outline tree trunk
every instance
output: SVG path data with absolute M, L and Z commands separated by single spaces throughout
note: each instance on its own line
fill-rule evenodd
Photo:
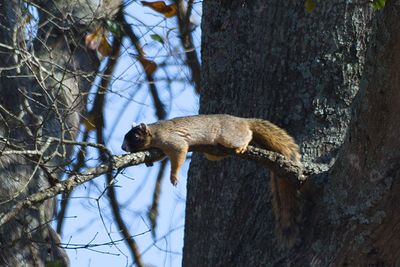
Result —
M 79 128 L 80 113 L 85 103 L 84 99 L 97 72 L 99 62 L 94 51 L 86 50 L 84 43 L 86 34 L 93 31 L 99 17 L 111 17 L 117 12 L 121 0 L 107 1 L 99 5 L 98 1 L 30 1 L 37 9 L 39 20 L 36 35 L 25 33 L 30 14 L 27 9 L 25 0 L 0 1 L 0 121 L 0 145 L 1 149 L 0 168 L 0 212 L 6 212 L 26 196 L 48 187 L 54 179 L 61 178 L 64 168 L 69 162 L 69 158 L 72 148 L 65 145 L 62 140 L 75 138 Z M 58 247 L 60 240 L 50 226 L 54 210 L 54 198 L 36 206 L 25 209 L 15 219 L 0 227 L 0 266 L 42 266 L 54 264 L 61 266 L 67 265 L 68 261 L 64 251 Z M 48 146 L 48 142 L 51 137 L 60 139 L 55 145 Z M 33 40 L 25 41 L 27 35 Z M 27 153 L 27 150 L 41 153 Z
M 279 249 L 274 230 L 274 216 L 272 212 L 268 172 L 263 166 L 233 158 L 217 162 L 209 162 L 199 155 L 194 155 L 189 174 L 183 262 L 184 266 L 359 266 L 363 265 L 400 266 L 400 217 L 399 196 L 400 184 L 400 141 L 397 136 L 400 128 L 400 92 L 399 88 L 400 38 L 399 1 L 391 1 L 380 11 L 373 11 L 368 1 L 318 1 L 316 8 L 310 14 L 304 9 L 304 1 L 253 0 L 231 1 L 220 0 L 203 2 L 202 43 L 202 89 L 200 108 L 201 113 L 228 113 L 245 117 L 265 118 L 288 130 L 301 146 L 303 161 L 310 166 L 329 171 L 311 177 L 303 187 L 307 204 L 303 214 L 305 220 L 301 232 L 302 244 L 289 250 Z

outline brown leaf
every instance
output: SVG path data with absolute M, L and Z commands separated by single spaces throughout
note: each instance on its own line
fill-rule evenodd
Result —
M 107 39 L 105 36 L 106 35 L 102 35 L 100 42 L 98 46 L 98 52 L 102 54 L 104 56 L 110 56 L 112 53 L 112 48 Z
M 101 41 L 101 39 L 104 34 L 104 30 L 102 27 L 98 27 L 95 31 L 91 33 L 86 35 L 85 40 L 85 44 L 88 48 L 92 50 L 96 50 L 98 47 Z
M 96 50 L 99 44 L 99 39 L 97 34 L 95 33 L 90 33 L 92 34 L 87 34 L 85 38 L 85 44 L 88 48 L 92 50 Z
M 145 69 L 146 74 L 150 75 L 154 73 L 157 68 L 157 64 L 153 61 L 147 59 L 141 56 L 137 56 L 137 58 L 141 63 L 143 65 L 144 71 Z
M 164 1 L 157 1 L 153 2 L 141 1 L 141 2 L 143 6 L 147 6 L 156 11 L 162 14 L 167 18 L 175 16 L 177 13 L 177 6 L 175 3 L 168 5 L 166 5 Z
M 85 44 L 88 48 L 92 50 L 96 50 L 103 56 L 108 56 L 112 54 L 112 49 L 106 37 L 107 33 L 107 31 L 104 27 L 100 26 L 102 27 L 98 27 L 95 31 L 91 33 L 86 35 L 85 40 Z

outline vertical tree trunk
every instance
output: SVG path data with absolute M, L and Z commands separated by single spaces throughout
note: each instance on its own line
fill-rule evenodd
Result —
M 316 168 L 330 170 L 307 181 L 307 207 L 304 214 L 305 223 L 302 229 L 302 245 L 288 251 L 280 250 L 274 232 L 274 216 L 271 211 L 271 199 L 268 172 L 263 166 L 233 158 L 217 162 L 209 162 L 199 155 L 193 157 L 189 174 L 183 264 L 187 266 L 263 266 L 267 265 L 314 266 L 362 265 L 366 264 L 392 266 L 400 263 L 400 238 L 398 209 L 400 168 L 400 141 L 397 137 L 400 128 L 399 51 L 400 38 L 399 1 L 390 1 L 382 11 L 374 12 L 368 1 L 319 1 L 314 11 L 310 14 L 305 10 L 303 1 L 244 1 L 204 1 L 202 29 L 202 76 L 201 113 L 227 113 L 248 117 L 266 118 L 288 130 L 301 145 L 303 161 Z
M 87 33 L 93 31 L 99 17 L 112 17 L 118 10 L 120 1 L 106 1 L 100 5 L 97 1 L 34 1 L 30 3 L 37 8 L 39 22 L 36 36 L 31 36 L 32 42 L 25 42 L 28 12 L 25 1 L 24 0 L 0 1 L 0 119 L 0 157 L 0 212 L 5 212 L 28 195 L 48 187 L 51 180 L 61 178 L 64 168 L 69 162 L 71 148 L 62 143 L 63 139 L 74 139 L 79 129 L 80 112 L 84 106 L 84 93 L 88 91 L 96 74 L 99 62 L 94 51 L 86 50 L 83 39 Z M 56 245 L 61 241 L 50 226 L 54 210 L 54 200 L 49 200 L 40 205 L 28 208 L 19 214 L 15 219 L 0 227 L 0 266 L 44 266 L 52 262 L 63 266 L 69 264 L 65 252 Z M 61 142 L 47 147 L 46 145 L 50 137 L 59 138 Z M 33 154 L 25 153 L 26 150 L 41 150 L 44 154 L 37 157 Z

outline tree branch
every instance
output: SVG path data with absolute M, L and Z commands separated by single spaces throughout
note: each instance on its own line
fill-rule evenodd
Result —
M 65 192 L 62 196 L 61 202 L 60 204 L 60 208 L 56 216 L 57 217 L 57 221 L 56 232 L 61 236 L 62 229 L 66 212 L 66 211 L 68 207 L 70 198 L 69 197 L 72 192 L 72 190 L 68 192 Z M 77 153 L 77 161 L 75 165 L 73 167 L 72 172 L 73 174 L 79 172 L 83 167 L 85 164 L 85 155 L 87 151 L 87 147 L 83 146 Z M 89 136 L 89 131 L 86 129 L 83 134 L 82 141 L 83 142 L 87 142 L 87 140 Z
M 159 171 L 157 177 L 154 190 L 153 193 L 153 199 L 152 204 L 147 214 L 149 221 L 150 219 L 151 226 L 151 230 L 153 238 L 154 240 L 156 235 L 155 229 L 156 230 L 157 223 L 157 219 L 159 214 L 158 210 L 161 191 L 161 182 L 164 176 L 165 171 L 167 163 L 167 160 L 163 160 L 161 163 Z
M 61 193 L 70 191 L 76 187 L 93 179 L 101 175 L 109 173 L 114 170 L 116 170 L 145 163 L 149 163 L 163 159 L 165 156 L 159 149 L 150 149 L 145 151 L 123 155 L 119 155 L 111 157 L 111 162 L 101 164 L 96 167 L 90 168 L 81 174 L 77 174 L 69 179 L 58 183 L 51 187 L 33 194 L 16 204 L 8 211 L 0 214 L 0 227 L 12 219 L 23 209 L 31 207 L 36 204 L 41 203 L 46 200 L 52 198 Z M 218 146 L 201 145 L 192 147 L 188 150 L 195 151 L 206 152 L 215 155 L 235 155 L 241 158 L 262 163 L 270 169 L 279 177 L 283 177 L 287 179 L 298 187 L 306 180 L 304 173 L 311 174 L 312 170 L 303 171 L 301 167 L 277 153 L 250 146 L 245 153 L 239 155 L 234 152 L 234 150 Z
M 310 170 L 306 170 L 305 172 L 301 166 L 292 161 L 287 159 L 281 154 L 252 146 L 248 146 L 246 152 L 242 154 L 238 154 L 232 149 L 227 148 L 220 146 L 198 145 L 200 146 L 192 146 L 188 151 L 199 151 L 218 156 L 230 155 L 234 155 L 247 160 L 255 161 L 261 163 L 277 175 L 277 177 L 284 177 L 284 179 L 287 179 L 292 183 L 298 188 L 306 179 L 306 174 L 310 174 Z
M 186 61 L 187 65 L 190 69 L 192 74 L 192 82 L 194 83 L 196 92 L 199 93 L 201 90 L 201 77 L 200 70 L 201 68 L 199 60 L 196 53 L 196 49 L 194 45 L 192 34 L 190 27 L 190 17 L 193 6 L 193 1 L 189 0 L 188 3 L 187 10 L 184 5 L 183 0 L 174 0 L 178 7 L 178 12 L 177 17 L 178 23 L 181 42 L 184 48 L 186 56 Z
M 121 38 L 116 37 L 113 42 L 112 48 L 113 48 L 112 56 L 109 58 L 98 89 L 98 93 L 95 99 L 92 113 L 97 115 L 95 120 L 96 130 L 96 140 L 98 144 L 105 146 L 103 131 L 104 129 L 104 118 L 105 96 L 106 90 L 109 86 L 112 74 L 116 65 L 122 42 Z M 128 246 L 135 262 L 138 267 L 143 267 L 144 265 L 138 247 L 125 222 L 122 217 L 113 182 L 114 178 L 111 167 L 106 175 L 108 186 L 107 192 L 110 202 L 113 216 L 118 226 L 120 232 Z M 101 161 L 105 164 L 112 164 L 108 160 L 108 156 L 99 150 Z M 123 16 L 121 10 L 116 18 L 120 20 Z
M 167 114 L 164 105 L 160 99 L 153 75 L 146 71 L 146 67 L 140 59 L 139 62 L 142 66 L 145 71 L 146 78 L 148 82 L 150 92 L 153 100 L 154 106 L 156 110 L 156 115 L 159 120 L 165 119 Z M 134 32 L 132 28 L 122 15 L 119 19 L 120 24 L 121 22 L 122 29 L 126 37 L 128 37 L 138 53 L 140 57 L 145 58 L 145 55 L 141 45 L 139 39 Z

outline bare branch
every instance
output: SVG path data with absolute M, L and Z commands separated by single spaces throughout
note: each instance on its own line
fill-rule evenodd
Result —
M 200 63 L 196 53 L 196 49 L 194 46 L 193 41 L 190 24 L 190 17 L 193 5 L 193 1 L 189 0 L 187 10 L 184 5 L 183 0 L 174 0 L 178 7 L 178 16 L 177 16 L 180 35 L 181 42 L 185 52 L 186 56 L 186 62 L 188 66 L 191 70 L 192 76 L 192 81 L 194 82 L 196 91 L 198 94 L 201 90 Z
M 115 188 L 112 183 L 114 179 L 112 173 L 107 173 L 107 182 L 109 183 L 108 194 L 114 218 L 122 235 L 128 246 L 132 255 L 137 266 L 141 267 L 145 266 L 142 260 L 142 258 L 137 244 L 130 232 L 121 214 L 120 210 L 120 206 L 116 195 Z
M 164 175 L 167 163 L 167 160 L 163 160 L 161 163 L 160 168 L 158 173 L 154 190 L 152 204 L 148 212 L 148 217 L 150 221 L 151 225 L 151 229 L 153 237 L 154 239 L 155 237 L 155 231 L 157 223 L 157 219 L 159 214 L 158 209 L 161 189 L 161 185 L 162 179 Z
M 104 116 L 105 94 L 110 82 L 110 78 L 116 65 L 121 46 L 121 39 L 117 36 L 112 44 L 113 51 L 112 55 L 109 59 L 100 84 L 94 103 L 92 111 L 96 116 L 91 116 L 95 118 L 96 134 L 97 143 L 105 146 L 103 131 L 104 129 Z M 107 191 L 111 206 L 114 218 L 118 226 L 119 230 L 128 246 L 137 266 L 142 267 L 144 266 L 139 249 L 136 242 L 130 232 L 120 212 L 120 206 L 117 199 L 115 189 L 113 184 L 114 182 L 114 178 L 111 167 L 109 172 L 106 174 L 108 186 Z M 108 158 L 100 149 L 100 157 L 103 163 L 108 163 L 109 165 L 113 162 L 108 162 Z M 121 10 L 118 14 L 118 19 L 122 18 L 122 13 Z
M 110 160 L 109 164 L 100 164 L 99 166 L 87 169 L 86 171 L 67 180 L 57 183 L 51 187 L 31 195 L 24 200 L 15 205 L 7 212 L 0 214 L 0 226 L 4 224 L 16 216 L 23 208 L 28 208 L 45 200 L 52 198 L 61 193 L 70 191 L 77 186 L 87 182 L 101 175 L 109 173 L 115 170 L 145 163 L 150 163 L 161 159 L 166 156 L 158 149 L 151 149 L 146 151 L 117 156 L 113 156 Z M 279 177 L 284 177 L 298 186 L 306 180 L 301 167 L 277 153 L 250 146 L 245 153 L 238 155 L 233 150 L 221 147 L 217 147 L 200 145 L 200 146 L 191 147 L 189 151 L 198 151 L 205 152 L 216 155 L 236 155 L 241 158 L 262 163 L 274 172 Z
M 66 212 L 70 202 L 69 201 L 72 190 L 68 192 L 65 192 L 62 196 L 62 197 L 60 205 L 60 209 L 57 214 L 57 222 L 56 231 L 60 236 L 61 234 L 63 225 Z M 85 155 L 87 151 L 86 147 L 84 147 L 78 151 L 77 157 L 77 161 L 72 170 L 72 174 L 79 172 L 81 168 L 85 165 Z M 83 134 L 82 141 L 86 143 L 89 136 L 89 132 L 87 129 Z
M 261 163 L 276 174 L 279 177 L 284 177 L 284 179 L 287 179 L 292 183 L 298 188 L 306 179 L 305 175 L 304 175 L 302 166 L 299 165 L 292 161 L 287 159 L 282 155 L 278 153 L 255 147 L 249 145 L 245 153 L 241 154 L 237 154 L 234 150 L 230 149 L 220 146 L 198 145 L 190 148 L 189 151 L 198 151 L 205 152 L 209 154 L 220 156 L 227 155 L 235 155 L 241 158 Z
M 146 78 L 147 79 L 151 95 L 152 95 L 154 106 L 156 109 L 156 114 L 158 119 L 161 120 L 166 118 L 166 113 L 165 108 L 159 96 L 153 75 L 147 72 L 145 67 L 143 63 L 139 61 L 142 65 L 143 69 L 145 70 Z M 139 55 L 139 57 L 144 57 L 145 56 L 141 45 L 139 39 L 134 32 L 131 26 L 123 17 L 120 18 L 120 22 L 122 26 L 123 31 L 128 38 L 129 38 L 131 42 L 135 47 L 135 48 Z

